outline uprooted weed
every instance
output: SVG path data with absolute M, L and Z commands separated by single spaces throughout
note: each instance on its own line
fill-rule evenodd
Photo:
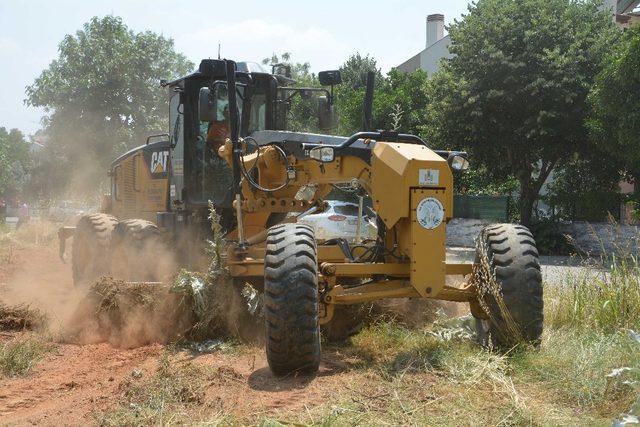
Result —
M 0 330 L 5 331 L 11 330 L 16 331 L 31 330 L 42 329 L 46 323 L 46 316 L 41 312 L 27 305 L 20 305 L 10 306 L 0 303 Z
M 182 270 L 177 276 L 171 288 L 172 292 L 181 296 L 180 304 L 183 310 L 188 312 L 193 322 L 189 329 L 185 333 L 185 338 L 197 341 L 218 337 L 227 337 L 254 342 L 262 340 L 262 329 L 259 324 L 261 313 L 260 299 L 256 291 L 251 285 L 236 283 L 231 276 L 226 263 L 226 251 L 227 243 L 224 238 L 224 232 L 220 224 L 220 217 L 210 201 L 209 206 L 209 219 L 211 226 L 211 239 L 207 241 L 207 252 L 210 260 L 207 272 L 203 274 Z
M 189 314 L 181 304 L 181 296 L 170 292 L 167 286 L 157 283 L 130 283 L 109 278 L 102 278 L 92 287 L 71 318 L 63 334 L 65 340 L 79 343 L 108 342 L 117 347 L 130 348 L 155 342 L 166 343 L 181 336 L 189 329 L 191 322 Z
M 524 343 L 523 333 L 519 326 L 514 320 L 506 304 L 502 295 L 502 288 L 496 277 L 496 272 L 492 267 L 493 261 L 489 253 L 489 249 L 487 243 L 481 238 L 482 234 L 476 240 L 476 248 L 477 262 L 474 264 L 471 279 L 477 293 L 477 300 L 482 310 L 488 317 L 488 321 L 491 322 L 500 335 L 502 341 L 508 342 L 512 346 L 520 345 Z

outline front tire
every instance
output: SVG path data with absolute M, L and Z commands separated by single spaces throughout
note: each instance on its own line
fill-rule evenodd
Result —
M 280 224 L 268 230 L 265 263 L 265 290 L 264 294 L 266 333 L 266 348 L 267 358 L 270 368 L 275 375 L 285 375 L 295 372 L 314 373 L 319 369 L 321 351 L 320 340 L 319 315 L 318 273 L 316 244 L 313 229 L 309 226 L 298 224 Z
M 503 348 L 510 347 L 524 341 L 535 345 L 539 344 L 543 328 L 543 291 L 538 252 L 534 238 L 530 231 L 522 225 L 504 224 L 494 224 L 483 229 L 478 239 L 476 253 L 477 275 L 484 276 L 476 282 L 481 304 L 489 319 L 476 319 L 476 328 L 478 340 L 482 345 Z

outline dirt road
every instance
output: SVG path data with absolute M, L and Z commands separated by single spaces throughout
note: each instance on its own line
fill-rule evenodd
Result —
M 133 369 L 148 365 L 153 365 L 155 358 L 163 351 L 160 345 L 128 350 L 115 349 L 106 344 L 84 346 L 70 345 L 56 345 L 56 349 L 27 376 L 23 378 L 0 380 L 0 419 L 6 424 L 57 424 L 67 424 L 80 425 L 92 421 L 94 412 L 108 409 L 114 403 L 119 395 L 118 388 L 121 381 L 130 374 Z
M 91 413 L 112 404 L 121 378 L 129 374 L 132 369 L 152 361 L 162 350 L 160 345 L 129 350 L 115 349 L 106 344 L 83 346 L 53 343 L 54 349 L 27 377 L 0 380 L 0 418 L 3 423 L 32 424 L 83 423 Z M 34 246 L 16 249 L 8 263 L 4 264 L 0 270 L 0 301 L 6 305 L 28 304 L 45 312 L 50 318 L 54 342 L 57 326 L 65 321 L 73 311 L 80 296 L 73 286 L 69 267 L 59 260 L 53 248 Z M 7 340 L 21 333 L 4 333 L 2 339 Z

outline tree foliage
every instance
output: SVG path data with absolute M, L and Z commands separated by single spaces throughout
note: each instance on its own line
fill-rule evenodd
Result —
M 372 117 L 372 129 L 394 130 L 404 133 L 411 133 L 418 134 L 425 122 L 425 112 L 430 99 L 426 91 L 427 74 L 420 70 L 413 73 L 403 73 L 396 70 L 391 70 L 388 75 L 377 79 L 378 83 L 374 93 Z M 352 88 L 345 86 L 338 91 L 338 109 L 340 116 L 340 132 L 344 134 L 350 134 L 361 130 L 365 92 L 365 87 Z
M 8 199 L 16 197 L 23 197 L 22 190 L 28 179 L 29 173 L 29 145 L 24 136 L 18 129 L 12 129 L 8 131 L 4 127 L 0 127 L 0 199 Z
M 339 69 L 341 73 L 342 81 L 342 87 L 344 88 L 358 90 L 366 87 L 367 72 L 372 71 L 375 73 L 375 79 L 376 85 L 380 85 L 383 79 L 382 73 L 380 69 L 377 65 L 377 61 L 368 55 L 362 56 L 359 52 L 351 55 Z
M 574 155 L 590 149 L 584 124 L 588 105 L 586 99 L 604 56 L 616 38 L 617 32 L 608 13 L 598 10 L 599 1 L 543 0 L 480 0 L 469 7 L 469 12 L 462 21 L 456 21 L 449 29 L 452 43 L 449 50 L 454 54 L 430 86 L 436 102 L 431 107 L 426 131 L 444 147 L 453 144 L 466 146 L 472 153 L 474 161 L 482 164 L 496 181 L 514 177 L 519 181 L 521 221 L 526 224 L 530 222 L 533 207 L 542 186 L 555 166 L 561 165 Z
M 104 180 L 104 169 L 113 157 L 127 149 L 144 142 L 145 135 L 166 129 L 166 94 L 159 84 L 161 78 L 172 79 L 187 73 L 195 66 L 182 55 L 176 52 L 172 40 L 149 31 L 135 33 L 126 26 L 119 17 L 106 16 L 102 18 L 94 17 L 73 35 L 67 35 L 59 45 L 59 55 L 27 89 L 27 104 L 45 109 L 47 115 L 43 121 L 52 149 L 50 154 L 61 154 L 57 164 L 76 174 L 77 181 L 92 187 Z
M 623 163 L 623 167 L 637 180 L 640 175 L 640 111 L 640 26 L 636 26 L 626 31 L 616 47 L 607 58 L 603 69 L 598 76 L 589 98 L 590 102 L 593 107 L 593 115 L 589 118 L 588 123 L 591 134 L 596 143 L 610 156 L 616 157 Z
M 607 222 L 610 216 L 619 219 L 620 207 L 622 196 L 619 191 L 620 171 L 618 162 L 612 161 L 604 161 L 605 155 L 594 150 L 593 155 L 586 155 L 576 156 L 568 161 L 564 168 L 558 168 L 554 173 L 554 180 L 549 186 L 547 194 L 541 198 L 553 209 L 553 219 L 568 221 L 579 220 L 597 222 Z
M 339 125 L 338 132 L 347 136 L 361 130 L 367 73 L 372 70 L 375 74 L 375 87 L 373 103 L 372 125 L 374 129 L 396 130 L 407 133 L 417 133 L 424 120 L 425 110 L 429 100 L 425 90 L 427 74 L 420 70 L 414 73 L 402 73 L 396 70 L 391 70 L 385 77 L 381 72 L 374 58 L 357 53 L 350 56 L 340 68 L 343 83 L 337 88 L 337 105 L 339 116 Z

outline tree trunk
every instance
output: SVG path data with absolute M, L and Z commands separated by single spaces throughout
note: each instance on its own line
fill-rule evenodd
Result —
M 528 227 L 531 222 L 533 212 L 533 208 L 537 195 L 538 194 L 533 194 L 530 190 L 523 188 L 523 185 L 521 184 L 520 214 L 520 223 Z
M 526 226 L 530 225 L 532 218 L 534 205 L 539 196 L 541 189 L 559 159 L 556 159 L 552 161 L 543 163 L 541 169 L 540 173 L 537 178 L 533 179 L 531 176 L 531 172 L 523 172 L 519 177 L 521 198 L 520 203 L 521 224 Z

